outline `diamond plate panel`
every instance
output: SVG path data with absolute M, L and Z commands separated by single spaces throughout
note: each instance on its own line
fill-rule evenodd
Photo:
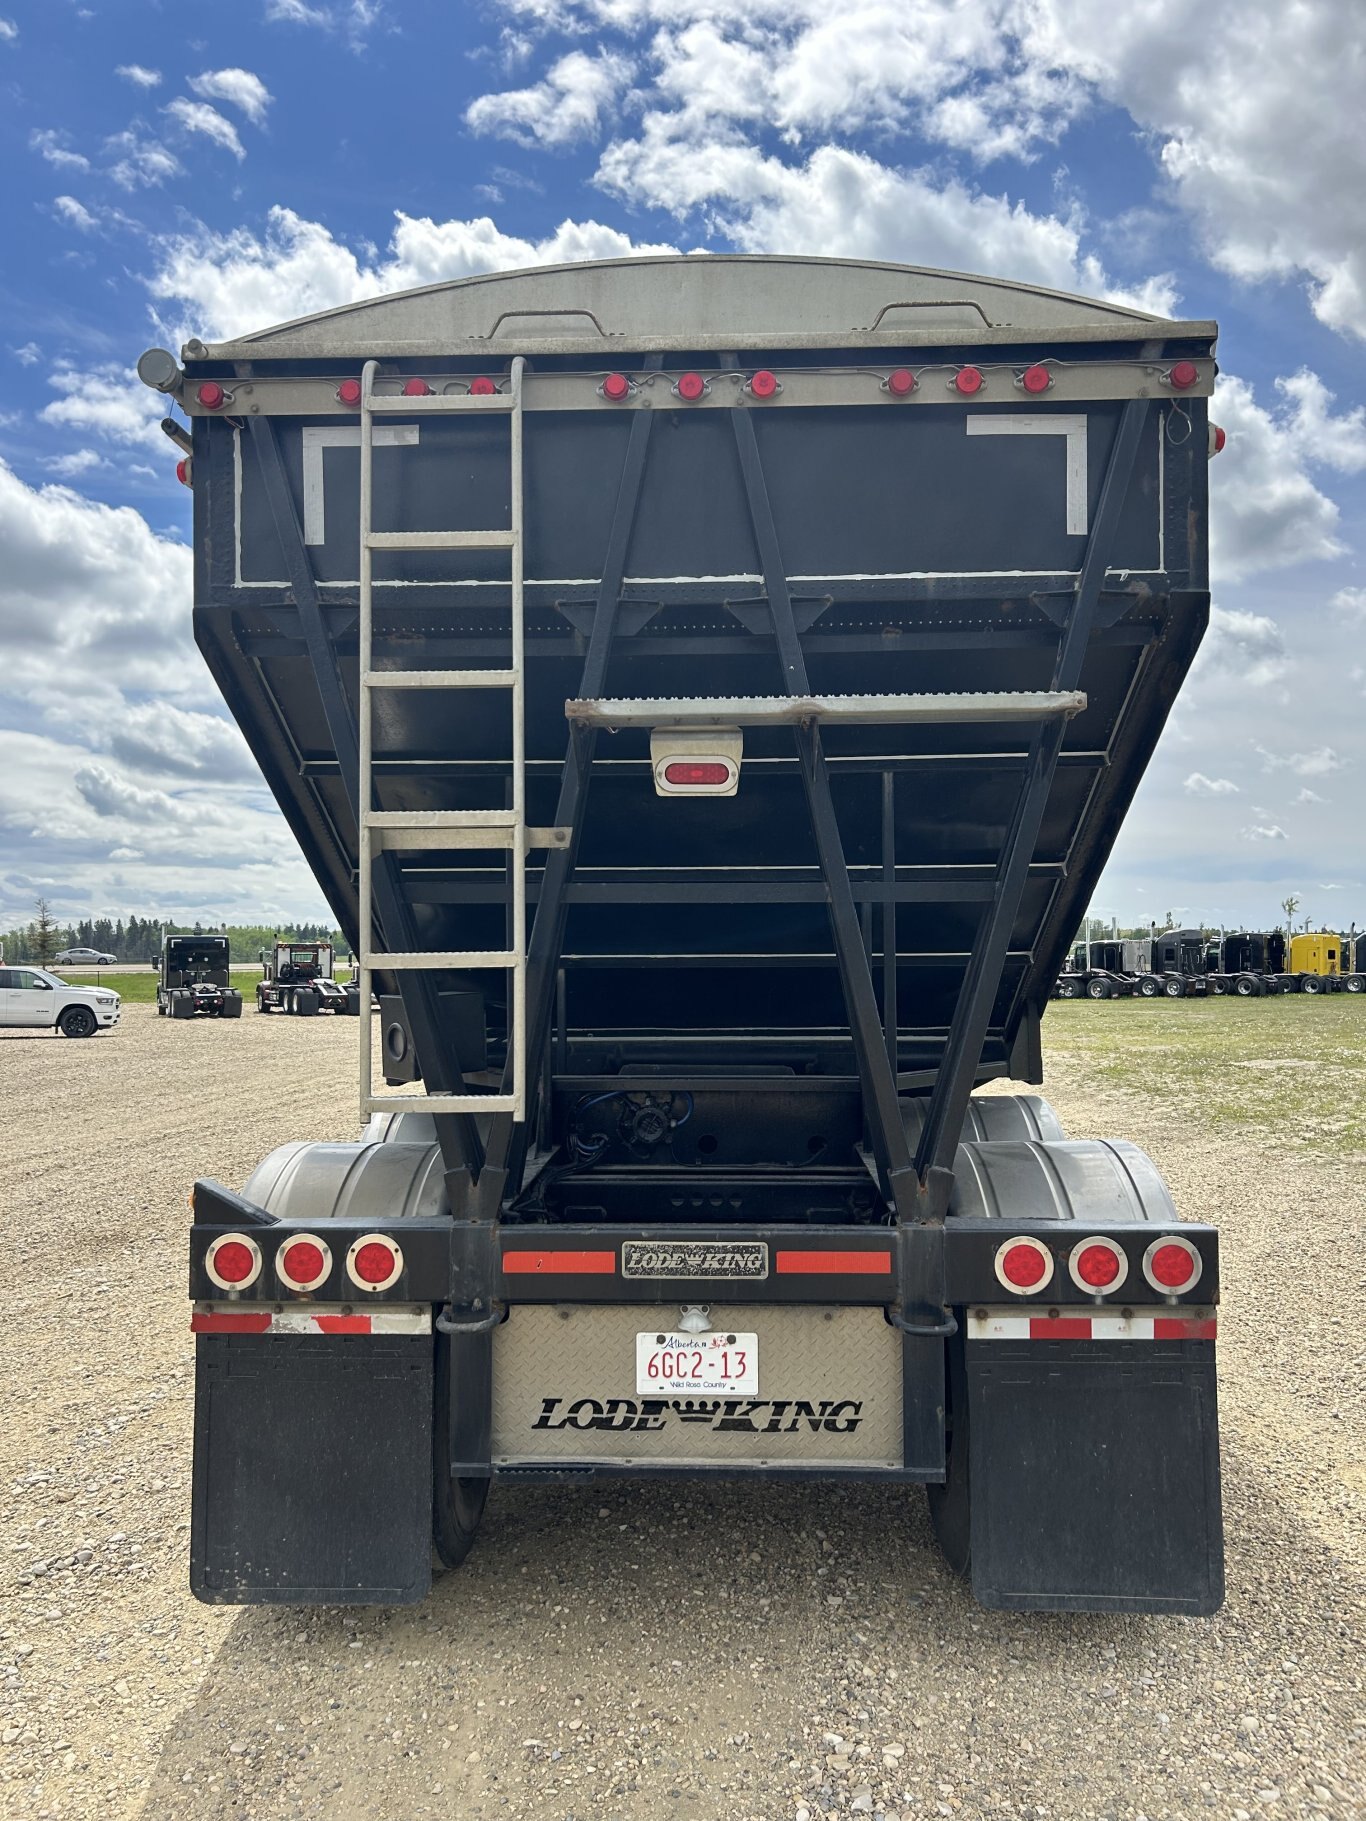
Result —
M 634 1392 L 636 1333 L 677 1328 L 677 1305 L 517 1305 L 493 1336 L 493 1461 L 505 1465 L 574 1461 L 695 1465 L 895 1467 L 902 1465 L 902 1349 L 899 1335 L 876 1308 L 711 1305 L 711 1329 L 755 1331 L 759 1339 L 759 1390 L 757 1398 L 642 1396 Z

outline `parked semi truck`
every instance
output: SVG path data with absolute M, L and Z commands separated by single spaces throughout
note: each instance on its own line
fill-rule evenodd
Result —
M 1105 939 L 1077 944 L 1059 976 L 1055 990 L 1056 997 L 1102 999 L 1131 995 L 1135 989 L 1140 968 L 1137 954 L 1140 944 L 1120 939 Z M 1146 958 L 1142 962 L 1143 967 L 1150 965 Z
M 804 1476 L 925 1486 L 944 1553 L 990 1607 L 1209 1613 L 1223 1597 L 1215 1370 L 1216 1232 L 1181 1220 L 1153 1164 L 1127 1142 L 1069 1139 L 1037 1095 L 972 1096 L 979 1083 L 1041 1081 L 1040 1022 L 1063 957 L 1207 624 L 1207 415 L 1216 328 L 995 280 L 845 260 L 729 257 L 613 261 L 448 282 L 139 364 L 191 419 L 197 640 L 382 1009 L 360 1023 L 360 1140 L 286 1144 L 237 1188 L 197 1181 L 188 1250 L 197 1364 L 190 1582 L 207 1602 L 413 1602 L 470 1548 L 491 1481 Z
M 182 1020 L 199 1015 L 240 1019 L 243 997 L 231 984 L 228 937 L 220 935 L 174 935 L 165 937 L 159 963 L 156 1001 L 158 1014 Z
M 1239 932 L 1225 935 L 1213 949 L 1217 965 L 1208 972 L 1209 990 L 1216 994 L 1234 993 L 1246 997 L 1267 993 L 1301 992 L 1313 995 L 1340 990 L 1362 991 L 1362 986 L 1354 986 L 1348 940 L 1330 932 L 1290 934 L 1276 930 L 1267 932 Z
M 354 983 L 343 983 L 334 978 L 334 955 L 332 945 L 326 941 L 298 942 L 278 939 L 259 953 L 264 977 L 256 986 L 256 1008 L 261 1014 L 278 1010 L 290 1015 L 310 1016 L 325 1012 L 341 1015 L 359 1015 L 360 993 Z

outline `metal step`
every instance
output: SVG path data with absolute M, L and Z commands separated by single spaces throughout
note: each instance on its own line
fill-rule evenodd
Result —
M 472 969 L 507 969 L 519 966 L 519 957 L 510 951 L 422 951 L 396 954 L 367 953 L 362 956 L 363 966 L 378 971 L 401 970 Z
M 460 688 L 513 688 L 518 674 L 510 669 L 433 669 L 429 670 L 390 670 L 368 671 L 361 678 L 367 688 L 413 689 Z
M 476 1095 L 362 1096 L 361 1109 L 363 1113 L 404 1111 L 408 1110 L 429 1113 L 512 1113 L 520 1117 L 518 1098 L 513 1095 Z
M 365 548 L 372 551 L 428 551 L 513 549 L 518 534 L 510 530 L 463 530 L 459 531 L 378 532 L 370 531 L 364 535 Z
M 804 724 L 811 722 L 857 724 L 964 724 L 1030 722 L 1072 717 L 1086 709 L 1087 697 L 1080 691 L 1040 691 L 1036 692 L 973 692 L 926 694 L 678 698 L 608 698 L 566 701 L 565 712 L 569 720 L 590 726 L 619 729 L 625 727 L 689 727 Z

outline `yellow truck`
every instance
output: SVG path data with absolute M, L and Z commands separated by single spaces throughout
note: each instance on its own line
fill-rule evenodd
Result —
M 1298 979 L 1299 990 L 1309 993 L 1338 991 L 1343 972 L 1342 961 L 1343 938 L 1331 932 L 1292 934 L 1288 945 L 1287 974 Z

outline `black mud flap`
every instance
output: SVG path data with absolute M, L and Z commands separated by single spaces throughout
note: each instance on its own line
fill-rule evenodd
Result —
M 984 1341 L 966 1344 L 971 1505 L 971 1574 L 974 1596 L 986 1608 L 1210 1615 L 1223 1603 L 1223 1546 L 1213 1341 L 1153 1342 Z
M 202 1336 L 197 1343 L 190 1581 L 194 1596 L 205 1603 L 402 1604 L 423 1600 L 431 1585 L 432 1340 L 430 1336 Z

